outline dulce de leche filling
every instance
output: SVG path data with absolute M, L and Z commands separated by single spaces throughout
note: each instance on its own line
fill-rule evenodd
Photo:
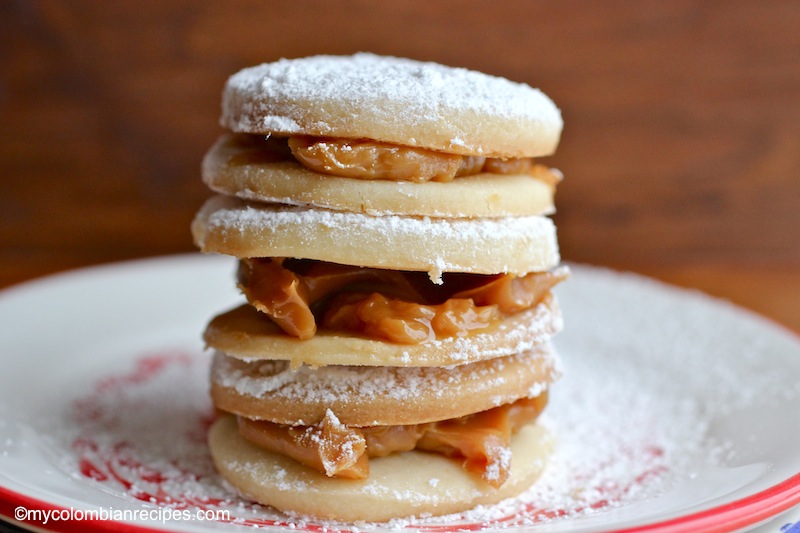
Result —
M 536 419 L 547 404 L 547 393 L 534 398 L 525 398 L 481 412 L 460 418 L 421 424 L 396 426 L 350 427 L 342 424 L 329 409 L 320 424 L 312 426 L 290 426 L 238 417 L 239 432 L 247 440 L 267 450 L 285 455 L 328 476 L 352 479 L 366 479 L 369 474 L 369 458 L 416 449 L 436 453 L 461 461 L 464 469 L 479 476 L 492 487 L 500 487 L 509 477 L 511 460 L 510 437 L 522 426 Z
M 532 158 L 488 158 L 480 156 L 467 156 L 414 147 L 397 145 L 373 140 L 302 136 L 262 138 L 257 136 L 240 134 L 237 138 L 238 144 L 244 151 L 233 157 L 232 164 L 267 163 L 294 160 L 310 170 L 329 175 L 361 179 L 422 182 L 430 181 L 449 182 L 456 178 L 480 173 L 499 174 L 530 174 L 554 187 L 562 178 L 545 166 L 536 164 Z
M 440 152 L 419 148 L 395 145 L 369 140 L 360 140 L 296 136 L 288 138 L 288 145 L 295 159 L 307 168 L 319 172 L 334 175 L 364 179 L 381 179 L 418 182 L 431 181 L 447 182 L 459 176 L 474 174 L 481 171 L 485 163 L 485 158 L 476 156 L 464 156 Z M 533 162 L 527 158 L 522 164 L 529 171 Z
M 312 260 L 273 258 L 252 258 L 239 261 L 238 284 L 251 305 L 271 318 L 286 333 L 304 340 L 313 337 L 319 327 L 358 334 L 366 337 L 404 344 L 414 344 L 454 336 L 464 336 L 473 331 L 486 328 L 505 317 L 534 307 L 544 299 L 552 287 L 569 276 L 564 270 L 531 273 L 520 277 L 508 274 L 488 275 L 444 273 L 442 285 L 433 284 L 426 273 L 357 267 Z

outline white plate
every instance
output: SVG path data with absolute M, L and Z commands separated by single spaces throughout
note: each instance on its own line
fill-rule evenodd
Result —
M 791 333 L 752 314 L 700 294 L 680 290 L 636 276 L 577 266 L 571 279 L 558 289 L 568 328 L 555 341 L 564 363 L 564 377 L 554 388 L 545 420 L 558 434 L 560 445 L 540 483 L 520 498 L 496 507 L 444 518 L 394 522 L 388 527 L 434 532 L 524 525 L 535 531 L 725 531 L 753 526 L 800 503 L 800 340 Z M 209 531 L 239 529 L 236 523 L 288 530 L 348 529 L 352 526 L 293 520 L 236 498 L 214 474 L 204 445 L 204 431 L 212 415 L 206 386 L 208 357 L 199 338 L 206 321 L 214 314 L 240 301 L 233 283 L 234 265 L 229 258 L 191 256 L 140 261 L 82 270 L 17 286 L 0 295 L 0 516 L 23 518 L 29 525 L 52 530 Z M 228 510 L 231 521 L 184 520 L 198 510 Z M 94 512 L 112 521 L 79 521 Z M 359 524 L 359 529 L 383 529 L 379 526 Z

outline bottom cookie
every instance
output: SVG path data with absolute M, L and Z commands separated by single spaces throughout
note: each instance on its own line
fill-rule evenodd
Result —
M 523 427 L 511 438 L 511 477 L 498 489 L 492 488 L 479 478 L 461 468 L 459 461 L 430 453 L 415 451 L 398 453 L 370 460 L 370 476 L 365 480 L 354 480 L 329 478 L 282 455 L 265 451 L 250 443 L 239 435 L 235 418 L 226 414 L 214 423 L 209 434 L 210 450 L 218 472 L 246 497 L 282 511 L 333 520 L 378 522 L 417 515 L 443 515 L 467 510 L 479 504 L 491 504 L 519 494 L 535 482 L 542 472 L 554 445 L 554 437 L 540 425 L 532 424 Z

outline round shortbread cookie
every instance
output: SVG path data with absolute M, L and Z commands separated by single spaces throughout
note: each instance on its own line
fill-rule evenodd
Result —
M 521 275 L 531 272 L 549 270 L 558 264 L 559 257 L 555 226 L 550 219 L 542 216 L 512 217 L 485 219 L 434 219 L 390 215 L 378 217 L 357 213 L 285 206 L 278 204 L 251 204 L 232 197 L 218 195 L 208 200 L 198 213 L 192 224 L 193 239 L 203 252 L 219 253 L 240 257 L 285 257 L 315 259 L 349 265 L 400 270 L 429 271 L 433 280 L 440 281 L 441 272 L 460 272 L 486 274 L 507 273 Z
M 203 181 L 214 191 L 248 200 L 296 205 L 312 205 L 324 208 L 376 215 L 395 214 L 448 218 L 544 215 L 554 213 L 554 187 L 549 184 L 561 178 L 559 172 L 537 164 L 530 175 L 480 174 L 459 178 L 447 183 L 429 181 L 421 183 L 334 177 L 309 170 L 296 161 L 266 162 L 255 159 L 243 163 L 240 156 L 253 152 L 252 146 L 244 147 L 234 135 L 223 135 L 205 156 L 202 166 Z
M 462 364 L 520 353 L 546 341 L 563 328 L 563 322 L 560 310 L 551 294 L 534 308 L 509 316 L 485 329 L 474 332 L 464 337 L 451 337 L 420 344 L 405 345 L 380 341 L 339 332 L 320 329 L 311 339 L 301 340 L 284 333 L 267 316 L 246 304 L 213 318 L 205 330 L 204 339 L 207 345 L 230 356 L 245 359 L 269 359 L 289 361 L 292 367 L 303 365 L 314 366 L 337 365 L 417 367 L 428 366 L 446 366 Z
M 511 439 L 511 475 L 499 489 L 495 489 L 464 470 L 457 461 L 437 454 L 415 451 L 397 453 L 384 457 L 370 459 L 370 476 L 364 480 L 346 480 L 327 477 L 283 455 L 266 451 L 252 444 L 239 435 L 234 416 L 224 416 L 215 422 L 209 433 L 209 446 L 216 468 L 225 479 L 246 497 L 279 510 L 328 520 L 377 522 L 417 515 L 443 515 L 467 510 L 481 504 L 491 504 L 517 495 L 532 485 L 541 474 L 554 447 L 554 436 L 538 424 L 530 424 L 522 427 Z
M 305 365 L 293 370 L 287 361 L 265 360 L 245 361 L 216 352 L 213 359 L 211 374 L 211 394 L 215 407 L 241 416 L 283 424 L 313 425 L 321 421 L 329 408 L 346 426 L 404 425 L 429 422 L 455 418 L 482 411 L 526 397 L 535 397 L 542 393 L 559 374 L 558 361 L 549 343 L 521 354 L 450 367 L 427 367 L 325 366 L 314 369 Z
M 289 135 L 300 134 L 349 138 L 363 138 L 460 154 L 510 158 L 550 155 L 556 150 L 563 124 L 560 111 L 544 93 L 527 85 L 469 70 L 393 57 L 384 57 L 363 53 L 350 56 L 316 56 L 264 64 L 242 70 L 229 78 L 223 91 L 221 125 L 237 132 Z

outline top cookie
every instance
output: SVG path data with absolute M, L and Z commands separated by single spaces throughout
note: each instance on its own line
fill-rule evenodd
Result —
M 563 124 L 559 110 L 544 93 L 527 85 L 461 68 L 448 67 L 433 63 L 362 53 L 351 56 L 318 56 L 268 63 L 245 69 L 230 77 L 223 90 L 221 125 L 237 132 L 285 135 L 306 135 L 368 139 L 465 155 L 508 158 L 535 157 L 552 154 L 556 149 Z

